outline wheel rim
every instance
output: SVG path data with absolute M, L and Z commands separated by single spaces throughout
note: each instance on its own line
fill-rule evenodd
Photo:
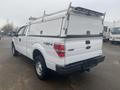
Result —
M 36 64 L 36 70 L 38 75 L 41 76 L 42 74 L 42 66 L 40 62 L 38 61 Z

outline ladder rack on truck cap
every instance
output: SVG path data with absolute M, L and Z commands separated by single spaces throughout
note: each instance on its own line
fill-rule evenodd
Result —
M 52 13 L 48 14 L 46 14 L 45 10 L 43 16 L 37 18 L 33 17 L 30 17 L 29 20 L 34 23 L 35 20 L 35 22 L 38 21 L 44 21 L 44 19 L 45 17 L 47 21 L 47 18 L 53 19 L 54 18 L 61 18 L 66 16 L 67 14 L 72 13 L 78 13 L 83 14 L 89 16 L 94 16 L 98 17 L 105 16 L 105 13 L 102 13 L 92 10 L 80 7 L 75 7 L 71 6 L 71 3 L 69 7 L 70 8 L 63 10 Z

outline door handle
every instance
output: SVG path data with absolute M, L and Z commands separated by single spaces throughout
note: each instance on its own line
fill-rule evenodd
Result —
M 19 38 L 19 42 L 21 42 L 21 38 Z
M 92 46 L 87 46 L 86 49 L 90 49 L 91 47 Z

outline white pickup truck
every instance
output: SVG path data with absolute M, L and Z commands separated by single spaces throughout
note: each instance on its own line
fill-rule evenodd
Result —
M 103 61 L 105 57 L 102 52 L 103 40 L 102 31 L 103 33 L 103 25 L 102 23 L 104 14 L 102 13 L 87 9 L 79 7 L 72 7 L 72 6 L 67 10 L 65 10 L 50 14 L 45 14 L 44 12 L 44 16 L 39 18 L 35 18 L 26 25 L 21 27 L 12 39 L 12 50 L 13 56 L 17 56 L 19 52 L 20 53 L 26 56 L 35 62 L 35 71 L 38 77 L 43 80 L 44 78 L 45 80 L 48 75 L 48 71 L 51 70 L 55 71 L 61 74 L 68 74 L 77 71 L 86 71 L 97 65 L 99 63 Z

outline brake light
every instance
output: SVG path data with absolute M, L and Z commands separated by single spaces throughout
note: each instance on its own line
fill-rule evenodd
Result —
M 54 48 L 59 57 L 65 57 L 65 48 L 63 44 L 54 44 Z

